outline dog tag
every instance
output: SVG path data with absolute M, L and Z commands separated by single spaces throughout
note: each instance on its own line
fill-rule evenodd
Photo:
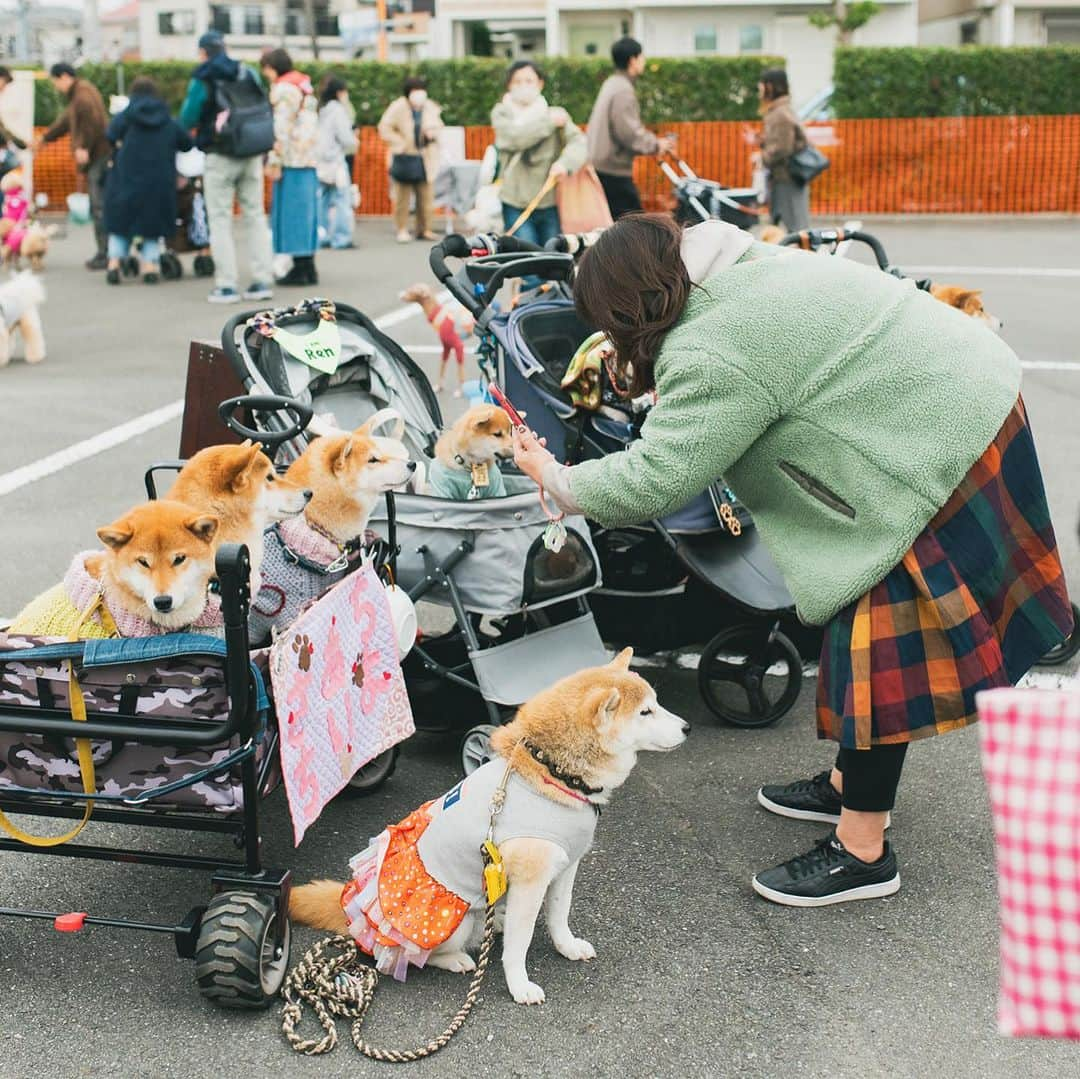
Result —
M 489 467 L 487 463 L 478 463 L 473 465 L 471 471 L 472 482 L 475 489 L 489 486 Z
M 543 543 L 545 548 L 553 553 L 559 553 L 565 544 L 567 537 L 567 530 L 561 519 L 550 521 L 543 534 Z
M 483 843 L 483 850 L 491 860 L 484 868 L 484 884 L 487 902 L 490 905 L 498 901 L 506 892 L 508 883 L 504 866 L 501 855 L 496 845 L 492 840 L 488 839 Z

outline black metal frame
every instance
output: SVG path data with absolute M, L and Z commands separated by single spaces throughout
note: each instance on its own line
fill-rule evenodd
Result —
M 228 716 L 216 724 L 177 719 L 147 721 L 108 713 L 88 712 L 86 722 L 77 722 L 63 710 L 35 709 L 0 704 L 0 730 L 64 738 L 100 738 L 147 745 L 213 748 L 235 737 L 245 746 L 261 736 L 272 739 L 260 770 L 253 751 L 225 768 L 240 767 L 243 810 L 229 818 L 212 811 L 151 809 L 126 804 L 95 805 L 92 820 L 231 836 L 244 855 L 238 860 L 144 848 L 108 847 L 73 842 L 53 847 L 34 847 L 7 836 L 0 838 L 0 850 L 7 851 L 210 871 L 213 893 L 234 890 L 271 894 L 281 914 L 276 923 L 284 934 L 291 874 L 262 865 L 258 801 L 273 756 L 275 733 L 261 729 L 250 667 L 247 624 L 249 600 L 250 563 L 246 547 L 224 543 L 217 554 L 216 564 L 225 628 L 225 679 L 229 702 Z M 204 907 L 194 907 L 177 923 L 154 923 L 87 915 L 81 923 L 172 934 L 179 956 L 193 958 Z M 39 794 L 0 794 L 0 810 L 42 818 L 81 818 L 87 795 L 60 799 L 45 790 Z M 54 920 L 66 912 L 0 907 L 0 916 Z

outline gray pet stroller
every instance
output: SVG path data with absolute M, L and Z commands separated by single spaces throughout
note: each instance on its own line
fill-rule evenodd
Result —
M 505 474 L 508 497 L 459 502 L 412 493 L 392 494 L 374 511 L 370 525 L 388 544 L 391 573 L 412 598 L 450 608 L 453 628 L 433 636 L 421 636 L 402 664 L 419 729 L 463 732 L 462 765 L 468 773 L 487 760 L 489 735 L 505 714 L 560 677 L 606 661 L 607 654 L 585 598 L 600 582 L 599 561 L 584 519 L 567 518 L 567 543 L 557 554 L 545 548 L 541 537 L 548 523 L 535 486 L 524 476 Z M 283 465 L 296 458 L 312 436 L 312 415 L 331 416 L 336 429 L 352 430 L 382 410 L 391 408 L 401 417 L 400 434 L 414 460 L 430 462 L 442 420 L 437 398 L 425 375 L 403 349 L 360 312 L 344 304 L 333 305 L 340 345 L 332 360 L 313 366 L 300 355 L 328 307 L 325 300 L 271 313 L 274 325 L 287 330 L 294 355 L 266 333 L 266 314 L 240 313 L 223 330 L 222 345 L 249 396 L 222 403 L 221 416 L 235 433 L 262 441 Z M 478 695 L 483 701 L 489 722 L 473 725 Z
M 802 660 L 792 636 L 812 655 L 820 646 L 820 634 L 799 625 L 790 595 L 749 514 L 722 484 L 715 484 L 673 515 L 632 528 L 608 529 L 592 524 L 592 538 L 599 555 L 603 581 L 589 599 L 605 641 L 627 643 L 644 652 L 660 652 L 705 643 L 698 665 L 699 689 L 713 714 L 738 727 L 761 727 L 779 720 L 795 703 L 801 686 Z M 543 249 L 513 237 L 464 237 L 453 234 L 431 249 L 432 272 L 476 318 L 481 368 L 489 380 L 498 384 L 558 459 L 571 463 L 624 450 L 638 435 L 646 416 L 612 388 L 609 372 L 601 371 L 602 405 L 593 412 L 575 404 L 561 382 L 579 345 L 594 331 L 578 318 L 571 295 L 575 253 L 588 245 L 588 237 L 565 237 Z M 498 293 L 506 281 L 527 276 L 541 279 L 549 288 L 532 288 L 508 311 L 499 308 Z M 447 258 L 460 261 L 457 270 L 447 264 Z

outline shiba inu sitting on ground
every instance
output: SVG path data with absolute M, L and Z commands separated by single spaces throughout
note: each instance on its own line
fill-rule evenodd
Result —
M 681 745 L 689 728 L 684 721 L 661 707 L 650 684 L 629 669 L 629 648 L 604 667 L 588 669 L 563 679 L 522 706 L 513 722 L 498 729 L 491 739 L 496 756 L 448 793 L 424 804 L 403 821 L 383 832 L 350 862 L 354 877 L 346 884 L 322 880 L 293 889 L 289 914 L 298 923 L 350 935 L 376 960 L 379 969 L 403 979 L 409 966 L 431 965 L 461 973 L 476 967 L 466 949 L 482 923 L 485 910 L 483 844 L 488 831 L 493 793 L 505 782 L 505 802 L 494 820 L 494 838 L 507 878 L 503 964 L 508 989 L 518 1004 L 542 1003 L 545 992 L 527 976 L 526 956 L 545 898 L 547 926 L 556 949 L 569 960 L 594 959 L 593 945 L 573 935 L 568 923 L 574 880 L 581 859 L 591 845 L 600 807 L 628 777 L 640 751 L 669 751 Z
M 189 629 L 194 632 L 213 632 L 221 626 L 220 603 L 207 592 L 215 571 L 218 519 L 175 501 L 161 500 L 139 505 L 96 533 L 106 549 L 80 553 L 74 558 L 62 582 L 35 598 L 14 619 L 8 631 L 18 635 L 93 638 L 152 636 Z

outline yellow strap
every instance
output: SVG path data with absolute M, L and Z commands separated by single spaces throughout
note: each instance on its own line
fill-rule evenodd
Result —
M 505 235 L 513 235 L 519 227 L 525 223 L 537 208 L 542 200 L 554 187 L 558 181 L 558 177 L 549 176 L 538 193 L 525 208 L 507 231 Z
M 93 811 L 94 801 L 88 800 L 85 805 L 82 819 L 68 832 L 57 836 L 37 836 L 24 831 L 10 821 L 4 813 L 0 810 L 0 828 L 23 843 L 37 847 L 54 847 L 70 841 L 79 835 L 89 821 Z M 77 738 L 76 745 L 84 793 L 92 795 L 96 792 L 96 777 L 90 739 Z M 99 595 L 81 615 L 71 640 L 78 640 L 78 632 L 96 611 L 106 632 L 113 636 L 119 635 L 115 623 Z M 87 718 L 85 700 L 76 676 L 74 662 L 69 660 L 69 705 L 73 720 L 84 723 Z

